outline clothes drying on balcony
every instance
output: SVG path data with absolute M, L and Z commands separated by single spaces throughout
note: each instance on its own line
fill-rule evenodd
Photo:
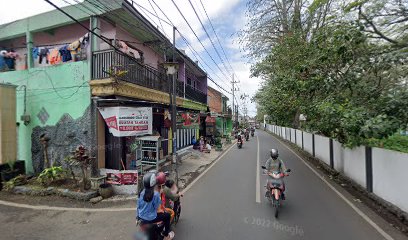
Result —
M 65 46 L 64 46 L 59 49 L 59 53 L 61 56 L 63 62 L 66 62 L 72 60 L 71 51 L 69 50 L 67 45 Z
M 118 42 L 117 40 L 117 45 L 120 51 L 127 54 L 128 55 L 137 59 L 140 58 L 140 55 L 138 51 L 130 47 L 123 41 L 119 40 Z
M 15 59 L 19 57 L 17 53 L 12 50 L 11 51 L 3 50 L 1 51 L 0 52 L 0 69 L 1 71 L 14 70 L 15 68 Z
M 49 55 L 48 60 L 51 65 L 59 64 L 61 61 L 61 57 L 59 51 L 59 49 L 57 48 L 51 50 Z

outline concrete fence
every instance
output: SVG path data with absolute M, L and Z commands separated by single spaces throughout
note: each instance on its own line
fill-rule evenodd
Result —
M 342 174 L 361 186 L 369 192 L 394 205 L 408 213 L 408 189 L 405 185 L 408 184 L 408 154 L 379 148 L 375 148 L 364 146 L 357 147 L 352 149 L 343 147 L 338 141 L 322 136 L 295 129 L 266 124 L 266 129 L 271 132 L 295 144 L 334 170 Z

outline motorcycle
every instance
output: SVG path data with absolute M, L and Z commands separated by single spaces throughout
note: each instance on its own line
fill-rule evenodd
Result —
M 254 137 L 254 131 L 251 131 L 251 136 Z
M 246 136 L 246 141 L 249 141 L 249 134 L 246 134 L 245 138 Z
M 139 219 L 138 218 L 137 223 L 138 230 L 134 236 L 134 240 L 162 240 L 165 238 L 161 235 L 161 231 L 162 233 L 164 229 L 164 222 L 161 221 L 156 223 L 146 223 Z
M 134 236 L 134 240 L 162 240 L 165 238 L 160 234 L 163 232 L 164 228 L 164 222 L 162 221 L 156 223 L 152 223 L 144 222 L 142 219 L 138 218 L 136 222 L 136 226 L 139 228 Z M 178 222 L 180 218 L 181 212 L 181 198 L 177 201 L 173 202 L 173 209 L 175 213 L 175 214 L 174 218 L 170 225 L 177 225 Z M 165 172 L 166 176 L 169 176 L 169 172 Z M 155 170 L 151 171 L 155 173 Z
M 267 186 L 265 186 L 266 188 L 266 196 L 271 203 L 274 208 L 274 215 L 276 219 L 277 217 L 278 219 L 279 209 L 281 205 L 282 198 L 282 194 L 284 190 L 283 181 L 282 183 L 282 178 L 289 175 L 288 173 L 292 171 L 288 168 L 285 173 L 277 172 L 267 173 L 267 175 L 273 177 L 268 182 Z M 266 166 L 262 166 L 262 169 L 266 170 Z
M 242 140 L 238 140 L 237 145 L 239 150 L 240 149 L 241 149 L 243 144 Z

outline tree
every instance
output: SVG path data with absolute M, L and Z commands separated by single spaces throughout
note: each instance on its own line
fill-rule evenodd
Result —
M 250 2 L 248 12 L 254 14 L 245 33 L 248 48 L 254 63 L 251 69 L 252 75 L 260 77 L 265 81 L 255 97 L 263 112 L 271 116 L 274 122 L 281 125 L 297 127 L 300 112 L 308 116 L 305 127 L 324 135 L 337 138 L 341 142 L 350 147 L 362 144 L 372 138 L 382 139 L 391 135 L 401 128 L 406 128 L 408 121 L 408 104 L 403 100 L 407 95 L 407 59 L 405 43 L 401 40 L 406 38 L 404 30 L 407 26 L 391 27 L 404 21 L 403 15 L 406 9 L 403 4 L 390 10 L 390 5 L 384 4 L 382 0 L 346 3 L 341 6 L 336 6 L 329 1 L 276 1 L 254 0 Z M 380 21 L 376 12 L 371 9 L 380 8 L 382 13 L 393 13 L 393 23 L 385 23 Z M 289 2 L 287 13 L 280 8 Z M 259 31 L 265 29 L 279 29 L 279 31 Z M 259 6 L 261 2 L 270 4 L 263 7 Z

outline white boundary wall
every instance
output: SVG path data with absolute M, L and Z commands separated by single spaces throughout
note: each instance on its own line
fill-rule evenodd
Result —
M 372 184 L 373 193 L 384 200 L 396 206 L 402 210 L 408 213 L 408 187 L 404 186 L 408 183 L 408 154 L 379 148 L 372 148 L 372 175 L 373 186 Z M 353 149 L 345 148 L 337 140 L 333 140 L 333 168 L 364 188 L 367 188 L 366 167 L 366 158 L 370 159 L 368 154 L 366 157 L 366 146 L 361 146 Z M 303 133 L 303 142 L 304 150 L 312 155 L 313 153 L 312 134 L 303 131 L 277 126 L 268 125 L 267 129 L 284 139 L 295 142 L 294 134 L 296 134 L 296 143 L 301 149 L 302 145 L 302 131 Z M 330 165 L 330 139 L 319 135 L 315 135 L 315 153 L 316 157 L 328 165 Z
M 313 154 L 312 135 L 312 134 L 305 132 L 303 132 L 304 138 L 303 137 L 304 141 L 304 150 L 308 152 L 308 153 L 312 155 Z
M 296 144 L 297 140 L 296 131 L 296 129 L 290 129 L 291 131 L 291 142 Z
M 343 147 L 344 170 L 344 174 L 348 177 L 350 178 L 363 187 L 366 187 L 366 180 L 365 151 L 365 147 L 363 146 L 361 147 L 357 147 L 352 149 L 344 148 Z
M 302 131 L 300 130 L 296 130 L 296 143 L 298 147 L 302 148 Z
M 333 140 L 333 151 L 334 165 L 334 169 L 339 172 L 342 173 L 344 173 L 344 163 L 343 148 L 341 144 L 337 140 Z
M 376 195 L 401 208 L 403 211 L 408 212 L 408 186 L 407 188 L 408 180 L 408 154 L 379 148 L 372 148 L 373 180 L 373 191 Z
M 317 158 L 318 158 L 328 165 L 330 165 L 330 139 L 326 137 L 318 135 L 315 135 L 315 154 Z

